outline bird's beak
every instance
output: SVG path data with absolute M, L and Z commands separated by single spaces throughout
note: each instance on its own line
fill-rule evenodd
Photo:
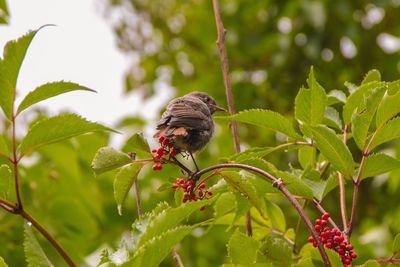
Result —
M 226 113 L 227 110 L 221 107 L 217 106 L 215 106 L 217 112 L 218 111 L 225 111 Z

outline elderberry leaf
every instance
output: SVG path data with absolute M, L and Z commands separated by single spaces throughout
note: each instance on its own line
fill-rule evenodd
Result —
M 0 166 L 0 197 L 3 198 L 7 199 L 12 182 L 12 173 L 10 167 L 7 165 L 4 164 Z
M 365 109 L 365 101 L 364 103 L 365 96 L 368 96 L 371 91 L 375 89 L 385 87 L 385 84 L 382 82 L 373 81 L 368 83 L 363 84 L 356 88 L 356 89 L 347 99 L 346 103 L 343 107 L 343 120 L 345 125 L 348 125 L 351 121 L 353 115 L 355 111 Z
M 256 262 L 258 250 L 260 247 L 260 242 L 251 237 L 241 233 L 237 228 L 232 235 L 229 241 L 227 246 L 228 250 L 228 256 L 231 262 L 231 263 L 235 264 L 252 265 Z
M 267 199 L 266 198 L 265 204 L 266 202 L 266 209 L 268 216 L 269 219 L 273 228 L 278 230 L 282 232 L 286 232 L 286 222 L 284 214 L 280 207 L 271 201 Z
M 123 145 L 122 151 L 123 151 L 127 153 L 131 152 L 139 155 L 140 156 L 147 156 L 151 155 L 151 153 L 149 145 L 142 133 L 135 133 L 126 141 L 124 147 Z
M 127 154 L 114 149 L 115 148 L 107 147 L 101 147 L 96 153 L 92 161 L 91 167 L 96 174 L 100 174 L 123 166 L 131 162 L 131 158 Z
M 309 89 L 302 87 L 297 95 L 295 99 L 295 118 L 300 121 L 307 124 L 312 125 L 317 125 L 321 123 L 324 117 L 324 114 L 327 103 L 327 97 L 326 93 L 324 89 L 316 80 L 314 74 L 313 67 L 311 67 L 309 75 L 307 82 Z
M 24 249 L 26 260 L 28 264 L 28 267 L 52 267 L 54 266 L 47 257 L 36 238 L 33 232 L 31 227 L 25 224 L 24 229 L 25 227 L 24 236 Z
M 322 126 L 318 126 L 314 127 L 310 126 L 305 128 L 311 135 L 316 144 L 317 147 L 325 158 L 329 160 L 346 178 L 350 179 L 354 173 L 354 168 L 355 164 L 351 153 L 349 149 L 335 133 L 335 132 L 326 127 Z
M 393 140 L 396 139 L 400 138 L 400 117 L 397 117 L 389 121 L 381 128 L 376 130 L 375 134 L 368 147 L 369 151 L 373 150 L 373 149 L 382 144 Z
M 364 77 L 361 84 L 366 84 L 370 82 L 377 81 L 381 81 L 381 75 L 379 71 L 380 70 L 373 69 L 369 71 L 368 71 L 366 75 Z
M 88 91 L 92 92 L 96 92 L 96 91 L 72 82 L 58 81 L 59 82 L 54 82 L 43 84 L 27 94 L 18 107 L 17 114 L 21 113 L 22 111 L 35 104 L 42 101 L 56 96 L 65 93 L 78 90 Z
M 294 130 L 292 123 L 286 118 L 280 114 L 276 112 L 270 110 L 264 109 L 251 109 L 249 110 L 245 110 L 233 115 L 229 116 L 214 116 L 217 118 L 227 120 L 235 120 L 235 121 L 254 125 L 274 131 L 280 132 L 291 138 L 298 140 L 304 139 Z
M 400 90 L 399 92 L 400 86 L 398 89 L 397 87 L 397 91 L 395 94 L 391 95 L 387 92 L 380 103 L 376 113 L 376 127 L 378 128 L 382 127 L 385 123 L 391 119 L 399 113 L 400 113 L 400 104 L 399 106 L 400 98 Z
M 26 154 L 42 146 L 61 141 L 69 138 L 88 133 L 102 131 L 115 131 L 100 124 L 88 121 L 85 119 L 75 114 L 67 113 L 64 114 L 40 120 L 31 127 L 19 146 L 19 150 L 22 154 Z
M 365 178 L 377 176 L 393 170 L 396 169 L 400 168 L 400 160 L 397 159 L 382 153 L 378 153 L 376 154 L 372 154 L 366 157 L 365 159 L 364 166 L 361 172 L 361 179 L 365 179 Z
M 8 266 L 5 262 L 3 258 L 0 256 L 0 267 L 8 267 Z
M 26 34 L 16 40 L 9 41 L 5 46 L 3 53 L 3 57 L 0 61 L 0 105 L 6 117 L 11 120 L 13 107 L 15 99 L 16 93 L 16 89 L 17 81 L 21 66 L 27 52 L 28 47 L 38 31 L 48 25 L 45 25 L 36 30 L 30 31 Z
M 373 260 L 369 260 L 367 261 L 363 264 L 356 267 L 381 267 L 381 266 L 377 261 Z
M 129 191 L 133 184 L 136 180 L 143 166 L 143 163 L 132 163 L 122 167 L 115 176 L 113 185 L 114 187 L 114 197 L 116 201 L 119 215 L 122 215 L 122 206 L 127 196 Z
M 8 147 L 5 141 L 3 136 L 1 134 L 0 137 L 0 156 L 2 156 L 6 158 L 8 155 Z
M 157 267 L 168 255 L 174 246 L 178 243 L 193 230 L 194 226 L 179 226 L 161 233 L 148 240 L 135 250 L 134 254 L 130 261 L 120 266 L 123 267 L 140 266 L 153 267 Z
M 225 192 L 220 195 L 216 201 L 214 205 L 214 211 L 215 218 L 217 218 L 222 217 L 222 216 L 235 210 L 236 205 L 236 198 L 234 193 L 230 192 Z
M 392 250 L 393 254 L 395 257 L 399 255 L 400 255 L 400 233 L 398 233 L 395 237 L 395 238 L 392 245 Z
M 282 178 L 284 184 L 289 191 L 294 195 L 298 196 L 302 196 L 308 199 L 312 199 L 313 197 L 313 193 L 310 187 L 301 179 L 294 174 L 287 172 L 281 171 L 276 172 L 277 177 Z
M 288 243 L 283 238 L 279 237 L 275 237 L 274 235 L 270 234 L 268 235 L 267 235 L 261 247 L 260 248 L 260 252 L 270 261 L 275 263 L 279 266 L 291 266 L 292 258 L 292 249 Z

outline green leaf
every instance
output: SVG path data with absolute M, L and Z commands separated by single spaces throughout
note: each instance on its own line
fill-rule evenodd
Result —
M 28 263 L 28 267 L 52 267 L 54 266 L 49 260 L 40 245 L 32 231 L 31 227 L 25 224 L 24 229 L 25 227 L 24 236 L 24 250 L 26 259 Z
M 75 83 L 62 81 L 54 82 L 45 84 L 38 87 L 32 91 L 27 94 L 18 107 L 17 114 L 21 113 L 21 112 L 34 104 L 49 98 L 65 93 L 78 90 L 97 92 L 93 90 Z
M 338 130 L 342 129 L 342 122 L 340 118 L 339 112 L 335 109 L 331 107 L 327 107 L 325 111 L 323 123 L 328 126 L 333 128 L 340 129 Z
M 378 88 L 371 93 L 366 100 L 366 106 L 365 110 L 360 111 L 352 117 L 352 129 L 353 137 L 356 143 L 361 150 L 363 150 L 367 139 L 368 133 L 370 127 L 375 113 L 378 107 L 379 103 L 380 103 L 385 92 L 385 88 Z
M 302 196 L 308 199 L 312 199 L 313 197 L 313 193 L 310 187 L 301 179 L 295 175 L 288 172 L 279 171 L 276 173 L 277 177 L 282 178 L 284 184 L 289 191 L 293 194 L 297 196 Z
M 375 81 L 369 83 L 363 84 L 358 87 L 355 92 L 354 92 L 347 98 L 347 102 L 346 103 L 343 107 L 343 120 L 345 125 L 348 125 L 351 121 L 353 114 L 356 110 L 361 110 L 365 109 L 365 104 L 364 99 L 366 95 L 368 95 L 371 90 L 381 88 L 385 86 L 384 83 Z
M 0 267 L 8 267 L 8 265 L 7 265 L 2 257 L 0 257 Z
M 236 199 L 235 195 L 231 192 L 225 192 L 220 195 L 216 201 L 214 205 L 215 217 L 217 218 L 222 216 L 233 211 L 234 211 L 236 204 Z
M 123 166 L 131 162 L 132 160 L 128 154 L 118 151 L 113 148 L 109 147 L 101 147 L 96 153 L 93 159 L 91 166 L 93 170 L 96 174 L 100 174 L 109 171 Z
M 317 181 L 316 180 L 304 179 L 304 181 L 311 189 L 313 193 L 314 197 L 320 201 L 322 201 L 325 196 L 331 191 L 338 186 L 338 180 L 336 175 L 331 175 L 327 180 L 323 180 Z
M 3 58 L 0 62 L 0 106 L 3 110 L 6 117 L 11 120 L 14 101 L 15 100 L 17 80 L 21 66 L 26 54 L 28 48 L 32 40 L 36 34 L 42 27 L 37 30 L 31 31 L 16 40 L 9 41 L 4 48 L 3 54 Z
M 90 122 L 80 116 L 73 114 L 64 114 L 41 120 L 31 127 L 21 143 L 19 149 L 22 154 L 28 153 L 42 146 L 57 142 L 76 136 L 92 132 L 103 131 L 113 131 L 113 130 L 97 123 Z
M 379 128 L 395 116 L 400 112 L 400 91 L 393 95 L 390 95 L 386 93 L 379 105 L 376 115 L 376 127 Z
M 181 226 L 167 231 L 159 235 L 154 237 L 148 241 L 136 250 L 133 256 L 132 260 L 120 266 L 122 267 L 140 266 L 153 267 L 157 267 L 170 252 L 174 246 L 182 240 L 186 236 L 193 230 L 193 226 Z
M 232 171 L 222 171 L 220 174 L 223 178 L 234 190 L 239 192 L 243 194 L 255 208 L 259 211 L 262 216 L 262 217 L 267 218 L 266 215 L 266 209 L 264 200 L 259 197 L 257 193 L 257 191 L 254 185 L 249 181 L 242 179 L 242 177 L 238 172 Z
M 280 114 L 270 110 L 262 109 L 252 109 L 248 110 L 242 111 L 234 115 L 222 117 L 223 116 L 214 117 L 227 120 L 235 120 L 235 121 L 254 125 L 265 128 L 271 130 L 280 132 L 294 139 L 302 140 L 302 137 L 298 134 L 296 132 L 293 127 L 292 123 L 286 118 Z
M 9 12 L 7 6 L 6 0 L 0 0 L 0 24 L 8 24 L 9 16 Z
M 379 71 L 375 69 L 372 69 L 365 75 L 361 84 L 366 84 L 370 82 L 377 81 L 381 81 L 381 75 Z
M 316 80 L 314 74 L 313 68 L 311 68 L 309 76 L 307 82 L 309 89 L 301 88 L 295 99 L 295 118 L 298 120 L 311 125 L 317 125 L 321 123 L 324 117 L 324 114 L 327 102 L 327 98 L 326 93 L 324 89 Z
M 279 263 L 276 265 L 278 266 L 291 266 L 292 258 L 292 249 L 286 241 L 279 237 L 276 237 L 272 235 L 267 235 L 269 236 L 266 236 L 265 240 L 260 249 L 261 253 L 267 258 L 271 261 Z
M 379 154 L 372 154 L 365 158 L 364 166 L 361 173 L 361 179 L 365 179 L 364 178 L 377 176 L 387 172 L 389 172 L 395 169 L 400 168 L 400 160 L 397 159 L 392 157 L 385 154 L 377 153 Z
M 400 233 L 398 233 L 395 237 L 395 238 L 392 245 L 392 252 L 395 257 L 399 254 L 400 254 Z
M 388 122 L 381 128 L 376 130 L 376 132 L 369 144 L 368 149 L 370 151 L 374 150 L 373 149 L 381 144 L 388 142 L 395 139 L 400 138 L 400 117 L 396 117 Z
M 282 232 L 286 232 L 286 222 L 284 214 L 280 207 L 274 203 L 267 199 L 266 200 L 266 209 L 268 216 L 269 219 L 273 228 L 278 230 Z
M 316 159 L 316 149 L 315 147 L 307 146 L 302 146 L 298 151 L 298 160 L 302 168 L 305 169 L 309 166 L 314 166 Z
M 246 266 L 252 265 L 252 264 L 256 263 L 258 249 L 259 249 L 260 245 L 259 241 L 256 240 L 242 233 L 237 229 L 232 235 L 227 245 L 228 249 L 228 256 L 230 259 L 231 263 L 236 264 L 242 264 Z
M 169 230 L 175 227 L 182 221 L 195 211 L 198 211 L 202 206 L 211 204 L 215 199 L 211 199 L 209 200 L 205 200 L 193 202 L 189 202 L 182 205 L 176 208 L 172 208 L 168 207 L 159 213 L 150 220 L 144 231 L 140 236 L 137 245 L 141 246 L 152 239 L 155 238 L 164 232 Z M 133 225 L 140 225 L 140 220 Z M 133 231 L 138 230 L 134 228 Z
M 8 147 L 5 141 L 3 136 L 1 134 L 0 136 L 0 156 L 7 157 L 8 155 Z
M 351 178 L 354 173 L 354 168 L 355 164 L 352 156 L 348 148 L 342 141 L 333 131 L 326 127 L 322 126 L 315 127 L 306 127 L 311 133 L 318 149 L 342 174 L 348 178 Z
M 131 152 L 135 153 L 139 155 L 150 155 L 151 153 L 149 145 L 144 137 L 142 133 L 135 133 L 128 139 L 122 149 L 122 151 L 127 152 Z
M 7 199 L 12 181 L 12 173 L 10 167 L 7 165 L 4 164 L 0 166 L 0 197 Z
M 361 265 L 360 265 L 356 267 L 381 267 L 381 266 L 377 261 L 373 260 L 368 260 L 368 261 Z
M 143 164 L 139 163 L 132 163 L 123 167 L 122 167 L 116 175 L 114 179 L 114 196 L 117 204 L 118 212 L 121 216 L 122 214 L 122 206 L 127 196 L 129 191 L 140 172 L 140 171 L 143 166 Z
M 327 96 L 327 105 L 330 106 L 339 103 L 345 103 L 346 101 L 346 96 L 344 92 L 339 90 L 333 90 L 329 92 Z

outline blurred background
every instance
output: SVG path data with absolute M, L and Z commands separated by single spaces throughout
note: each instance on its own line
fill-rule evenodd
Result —
M 216 45 L 216 33 L 211 0 L 158 0 L 44 1 L 0 0 L 0 45 L 44 24 L 53 23 L 58 26 L 42 30 L 33 42 L 18 81 L 19 98 L 44 82 L 64 79 L 73 81 L 97 90 L 97 94 L 77 92 L 47 101 L 21 121 L 21 136 L 24 128 L 23 123 L 36 116 L 47 116 L 65 110 L 77 112 L 90 120 L 100 121 L 121 131 L 120 136 L 100 134 L 80 137 L 70 141 L 44 148 L 28 163 L 23 171 L 24 199 L 32 213 L 45 224 L 50 225 L 53 232 L 78 262 L 95 265 L 102 247 L 118 247 L 119 241 L 136 217 L 133 195 L 128 199 L 126 211 L 122 217 L 118 216 L 112 193 L 112 173 L 94 179 L 89 164 L 97 149 L 110 143 L 118 148 L 128 135 L 142 130 L 150 142 L 154 125 L 168 100 L 195 90 L 209 92 L 222 106 L 226 106 L 218 52 Z M 310 66 L 314 66 L 317 79 L 328 92 L 336 89 L 348 94 L 344 82 L 359 84 L 367 71 L 374 68 L 379 69 L 384 80 L 397 80 L 400 76 L 400 0 L 362 1 L 348 1 L 304 0 L 292 1 L 220 0 L 222 18 L 227 31 L 226 42 L 230 66 L 230 73 L 237 110 L 253 108 L 268 108 L 292 118 L 294 99 L 299 89 L 305 82 Z M 393 233 L 400 232 L 400 212 L 398 190 L 400 185 L 399 172 L 393 172 L 391 176 L 373 178 L 363 185 L 358 216 L 353 243 L 359 247 L 360 263 L 367 259 L 388 256 Z M 226 249 L 225 244 L 230 235 L 224 226 L 215 225 L 207 229 L 200 229 L 182 243 L 179 249 L 186 266 L 216 266 L 225 262 Z M 0 253 L 11 266 L 24 266 L 20 219 L 0 211 Z M 157 188 L 169 178 L 180 174 L 172 168 L 167 168 L 162 173 L 146 172 L 141 179 L 144 210 L 149 211 L 161 200 L 173 203 L 172 192 L 158 192 Z M 216 136 L 206 150 L 198 154 L 198 161 L 203 168 L 233 153 L 233 143 L 226 125 L 222 121 L 217 128 Z M 248 126 L 239 126 L 243 147 L 272 146 L 280 142 L 280 136 Z M 296 164 L 295 153 L 276 153 L 268 159 L 281 169 L 288 169 L 289 164 Z M 338 220 L 338 192 L 334 189 L 324 204 Z M 288 207 L 286 216 L 288 227 L 295 228 L 297 219 L 295 212 Z M 51 248 L 46 248 L 55 262 L 59 260 Z M 289 205 L 277 196 L 277 202 L 282 208 Z M 162 266 L 174 266 L 171 256 Z M 212 215 L 213 210 L 207 210 L 198 217 Z M 305 242 L 306 234 L 304 230 L 300 239 Z M 351 190 L 347 195 L 351 202 Z

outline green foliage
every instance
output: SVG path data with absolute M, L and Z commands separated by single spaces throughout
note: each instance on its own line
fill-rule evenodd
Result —
M 96 92 L 93 90 L 75 83 L 62 81 L 59 82 L 54 82 L 45 84 L 38 87 L 29 93 L 25 97 L 19 105 L 17 110 L 17 114 L 21 113 L 21 112 L 34 104 L 52 97 L 65 93 L 78 90 Z
M 143 165 L 139 163 L 132 163 L 121 168 L 116 175 L 114 181 L 114 196 L 117 204 L 118 212 L 121 216 L 122 214 L 122 206 L 127 196 L 129 191 L 133 184 L 136 180 L 139 173 Z
M 19 149 L 22 154 L 26 154 L 42 146 L 61 141 L 69 138 L 88 133 L 100 131 L 113 131 L 113 130 L 97 123 L 90 122 L 80 116 L 73 114 L 64 114 L 41 120 L 33 125 L 29 130 L 25 137 L 22 140 Z
M 369 177 L 372 177 L 377 176 L 396 169 L 400 168 L 400 160 L 397 159 L 387 155 L 379 153 L 375 154 L 371 154 L 365 158 L 364 167 L 361 172 L 361 179 Z
M 151 154 L 150 148 L 148 143 L 141 133 L 135 133 L 126 141 L 124 147 L 123 145 L 122 151 L 127 152 L 133 152 L 133 151 L 141 156 L 145 155 L 146 156 L 150 156 Z
M 257 109 L 255 110 L 247 110 L 243 111 L 231 116 L 227 117 L 217 117 L 219 118 L 228 119 L 232 119 L 236 121 L 255 125 L 269 129 L 275 131 L 280 132 L 286 135 L 291 138 L 298 139 L 302 138 L 297 134 L 292 125 L 290 121 L 278 113 L 268 110 L 263 110 Z
M 116 150 L 110 147 L 101 147 L 96 153 L 94 157 L 91 165 L 93 170 L 96 174 L 100 174 L 109 171 L 123 166 L 131 162 L 132 160 L 128 154 L 124 153 Z
M 0 165 L 0 197 L 7 199 L 9 194 L 12 181 L 12 175 L 11 170 L 8 165 L 2 164 L 4 165 Z
M 30 226 L 24 225 L 25 229 L 24 248 L 26 259 L 28 263 L 28 267 L 52 267 L 54 266 L 49 260 L 41 247 L 34 234 Z
M 286 228 L 286 223 L 284 214 L 280 207 L 274 203 L 268 200 L 266 200 L 266 211 L 271 222 L 272 227 L 282 232 L 285 232 Z
M 0 267 L 8 267 L 8 265 L 7 265 L 2 257 L 0 257 Z
M 0 0 L 0 24 L 7 24 L 8 22 L 9 14 L 7 6 L 6 0 Z
M 231 263 L 236 264 L 241 264 L 246 266 L 256 263 L 257 254 L 260 244 L 257 240 L 242 233 L 237 229 L 232 235 L 227 246 L 228 246 L 228 256 Z
M 400 253 L 400 234 L 397 234 L 395 237 L 394 242 L 393 240 L 392 248 L 393 256 L 395 257 L 399 255 Z
M 325 110 L 327 99 L 325 91 L 322 87 L 316 80 L 314 75 L 313 68 L 311 68 L 309 76 L 307 82 L 309 89 L 301 88 L 295 99 L 295 115 L 296 119 L 304 123 L 311 125 L 317 125 L 321 123 L 324 117 Z
M 8 148 L 6 143 L 2 135 L 0 135 L 0 156 L 7 157 L 8 155 Z
M 368 147 L 370 149 L 368 150 L 372 150 L 376 147 L 382 144 L 398 138 L 400 137 L 400 118 L 398 117 L 391 120 L 385 124 L 380 128 L 376 129 L 376 130 L 373 137 L 371 137 L 371 140 Z

